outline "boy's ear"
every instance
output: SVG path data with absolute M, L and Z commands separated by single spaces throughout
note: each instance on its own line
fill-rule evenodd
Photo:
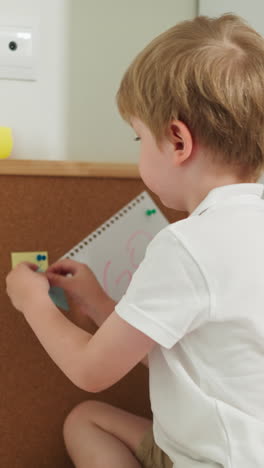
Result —
M 172 143 L 173 147 L 174 159 L 174 163 L 177 167 L 189 158 L 192 152 L 193 146 L 193 138 L 191 133 L 189 129 L 185 123 L 177 119 L 171 121 L 168 131 L 168 140 Z

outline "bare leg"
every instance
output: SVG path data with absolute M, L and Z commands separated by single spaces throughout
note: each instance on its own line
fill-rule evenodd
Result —
M 64 438 L 67 450 L 76 468 L 140 468 L 141 466 L 134 453 L 137 449 L 145 434 L 152 427 L 152 421 L 135 415 L 102 402 L 96 401 L 86 401 L 75 407 L 66 419 L 64 426 Z

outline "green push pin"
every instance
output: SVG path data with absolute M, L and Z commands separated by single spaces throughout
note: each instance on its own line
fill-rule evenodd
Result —
M 148 210 L 145 212 L 147 216 L 151 216 L 151 215 L 156 213 L 156 209 L 151 209 L 153 210 Z

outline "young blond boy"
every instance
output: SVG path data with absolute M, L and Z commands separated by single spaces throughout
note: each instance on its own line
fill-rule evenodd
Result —
M 135 468 L 139 467 L 212 468 L 264 468 L 264 282 L 263 275 L 264 253 L 264 202 L 261 198 L 264 187 L 256 182 L 263 169 L 264 155 L 264 39 L 235 15 L 225 15 L 217 19 L 200 17 L 178 24 L 155 39 L 138 55 L 125 74 L 117 96 L 120 113 L 133 127 L 141 143 L 139 167 L 142 178 L 148 187 L 157 194 L 166 206 L 189 213 L 188 217 L 163 229 L 148 246 L 145 258 L 134 275 L 126 294 L 117 305 L 103 291 L 93 274 L 85 265 L 69 260 L 63 260 L 51 266 L 45 275 L 37 273 L 34 264 L 20 264 L 7 276 L 7 292 L 14 306 L 21 311 L 50 356 L 75 385 L 90 392 L 99 392 L 114 384 L 148 355 L 153 422 L 97 401 L 83 402 L 70 413 L 64 424 L 64 439 L 69 455 L 77 468 Z M 93 336 L 66 319 L 48 297 L 49 283 L 62 287 L 79 302 L 81 312 L 90 316 L 100 328 Z

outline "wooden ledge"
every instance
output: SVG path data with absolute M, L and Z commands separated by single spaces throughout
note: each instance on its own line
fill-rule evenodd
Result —
M 137 165 L 133 164 L 105 163 L 82 162 L 49 160 L 22 160 L 9 159 L 5 160 L 0 160 L 0 175 L 13 175 L 36 176 L 56 176 L 69 177 L 73 176 L 78 177 L 127 178 L 138 179 L 140 177 Z

